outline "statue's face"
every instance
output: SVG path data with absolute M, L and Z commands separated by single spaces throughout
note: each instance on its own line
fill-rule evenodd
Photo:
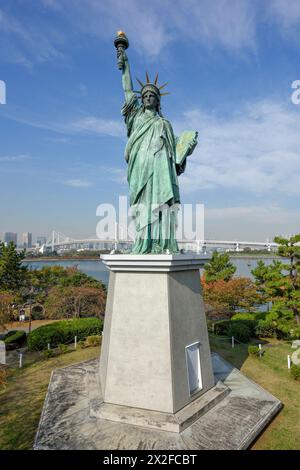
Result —
M 158 100 L 155 94 L 150 91 L 147 91 L 143 96 L 142 100 L 145 108 L 151 110 L 157 110 L 158 104 Z

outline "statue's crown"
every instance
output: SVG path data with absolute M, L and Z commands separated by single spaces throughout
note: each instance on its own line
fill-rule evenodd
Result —
M 141 88 L 137 93 L 140 93 L 141 97 L 148 91 L 154 92 L 160 101 L 161 96 L 163 96 L 171 93 L 166 92 L 162 93 L 161 94 L 161 89 L 165 87 L 168 84 L 166 83 L 160 86 L 158 84 L 158 72 L 157 74 L 153 84 L 150 80 L 149 77 L 148 72 L 146 72 L 146 83 L 144 84 L 137 78 L 138 83 L 140 84 Z

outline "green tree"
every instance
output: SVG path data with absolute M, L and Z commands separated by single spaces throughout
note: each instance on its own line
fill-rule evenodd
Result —
M 0 242 L 0 289 L 7 291 L 16 291 L 26 283 L 27 276 L 28 270 L 26 266 L 22 266 L 22 262 L 25 256 L 25 252 L 18 253 L 15 246 L 13 242 L 11 242 L 6 246 L 4 243 Z
M 289 238 L 275 237 L 274 242 L 278 244 L 278 253 L 282 258 L 290 260 L 288 263 L 283 263 L 283 268 L 284 270 L 282 288 L 281 287 L 282 294 L 281 299 L 277 301 L 276 309 L 280 312 L 280 309 L 291 310 L 298 325 L 300 325 L 300 233 Z
M 261 260 L 259 260 L 256 266 L 251 272 L 254 277 L 258 292 L 260 293 L 266 302 L 274 302 L 277 298 L 282 296 L 282 281 L 284 276 L 283 273 L 283 266 L 282 262 L 277 260 L 273 260 L 272 264 L 267 265 Z
M 275 237 L 274 241 L 278 244 L 278 255 L 289 262 L 274 261 L 271 265 L 267 266 L 261 261 L 259 261 L 257 267 L 252 271 L 258 291 L 262 293 L 266 301 L 272 302 L 272 308 L 268 316 L 270 320 L 289 320 L 293 319 L 300 325 L 300 248 L 299 244 L 300 240 L 300 234 L 287 238 Z
M 236 271 L 236 267 L 230 262 L 230 258 L 228 253 L 219 253 L 215 250 L 209 263 L 204 266 L 204 276 L 207 283 L 221 280 L 228 281 L 231 279 Z

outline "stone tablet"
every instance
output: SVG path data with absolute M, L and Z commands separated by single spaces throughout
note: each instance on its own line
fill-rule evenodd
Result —
M 5 341 L 0 341 L 0 364 L 6 364 L 6 346 L 4 342 Z

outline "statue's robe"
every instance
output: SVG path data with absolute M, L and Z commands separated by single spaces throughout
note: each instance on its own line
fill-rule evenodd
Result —
M 136 96 L 133 92 L 121 110 L 127 126 L 128 140 L 125 151 L 125 158 L 128 163 L 128 180 L 130 191 L 130 206 L 135 207 L 136 238 L 133 250 L 134 254 L 151 253 L 164 253 L 168 249 L 172 254 L 179 251 L 175 236 L 178 206 L 180 202 L 178 179 L 177 175 L 184 171 L 185 162 L 180 166 L 176 165 L 176 140 L 170 123 L 160 115 L 150 110 L 146 110 L 139 103 Z

